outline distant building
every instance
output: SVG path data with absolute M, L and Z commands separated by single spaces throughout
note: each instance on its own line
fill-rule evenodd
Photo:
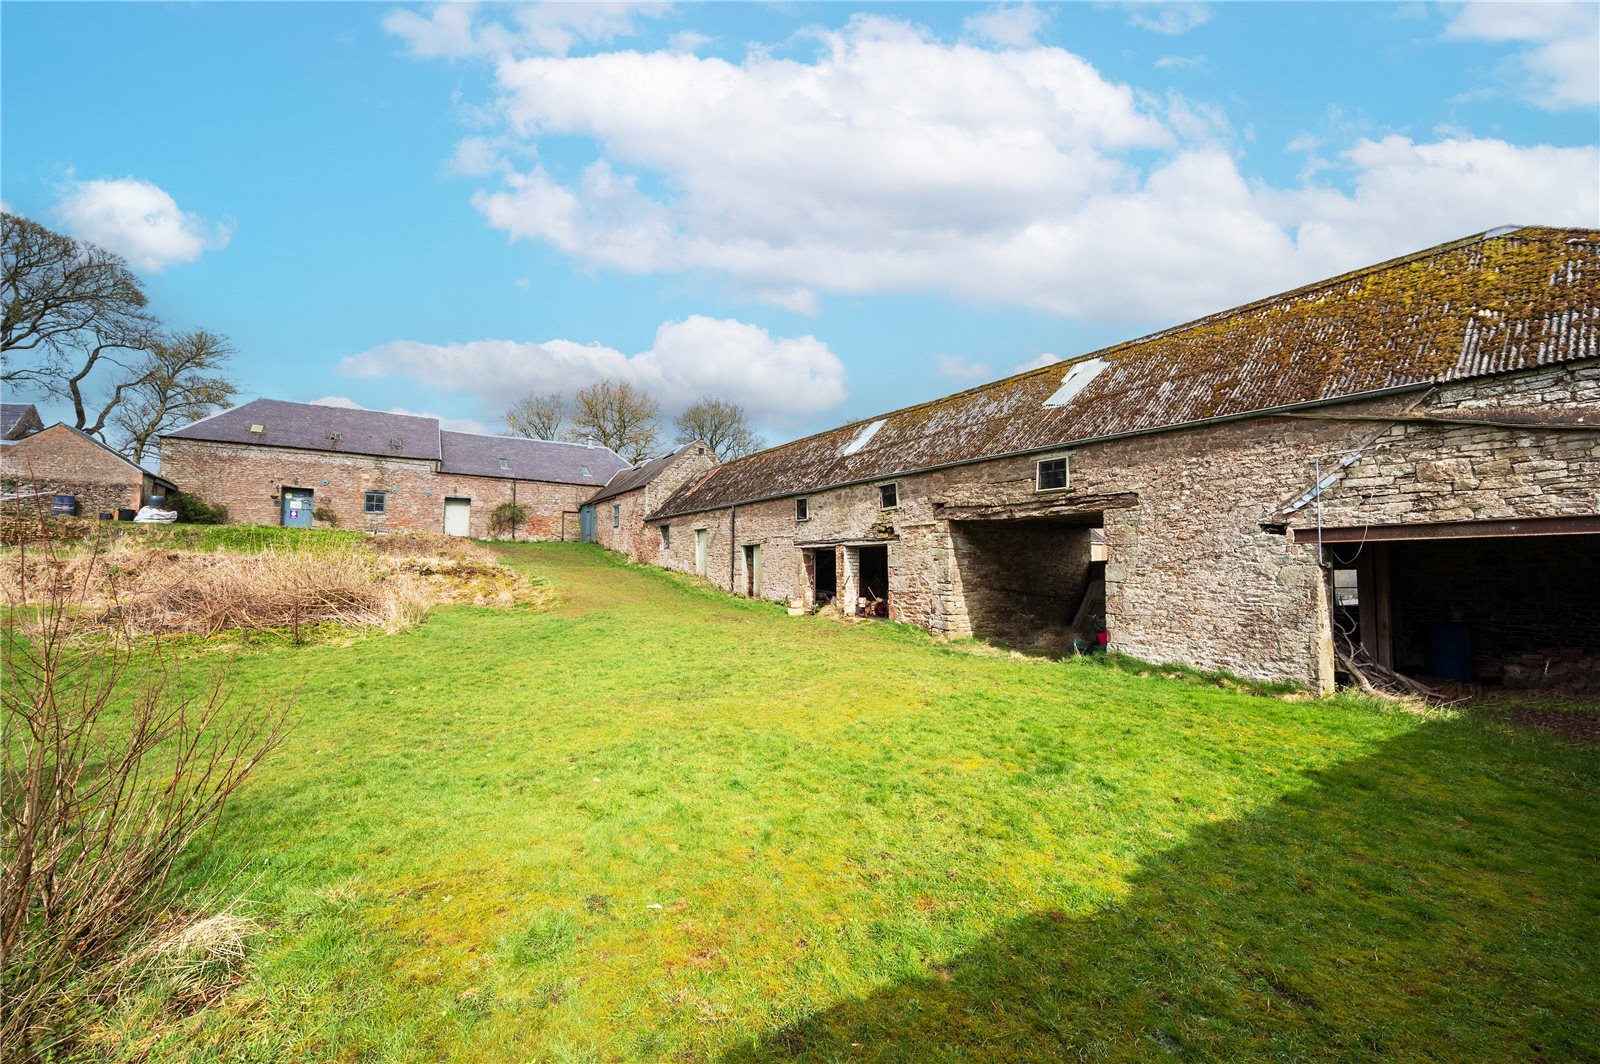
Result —
M 443 430 L 437 418 L 258 399 L 164 434 L 161 441 L 162 473 L 207 502 L 226 504 L 232 522 L 312 527 L 330 516 L 340 527 L 373 531 L 425 531 L 489 538 L 491 513 L 502 503 L 515 501 L 528 515 L 515 530 L 516 539 L 578 539 L 579 507 L 627 463 L 607 447 Z
M 709 472 L 718 462 L 707 443 L 696 441 L 617 473 L 596 495 L 587 501 L 583 511 L 584 539 L 627 554 L 634 561 L 661 564 L 676 551 L 690 549 L 685 543 L 673 544 L 661 527 L 647 527 L 644 519 L 682 487 Z
M 33 405 L 5 404 L 0 407 L 0 479 L 8 509 L 27 510 L 41 505 L 48 512 L 55 497 L 68 498 L 75 513 L 91 517 L 126 509 L 138 510 L 150 497 L 164 496 L 174 488 L 170 481 L 139 466 L 86 433 L 60 422 L 45 429 Z

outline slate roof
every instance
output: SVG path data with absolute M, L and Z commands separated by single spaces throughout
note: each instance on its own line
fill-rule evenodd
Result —
M 559 483 L 601 485 L 620 472 L 630 468 L 624 460 L 607 447 L 444 430 L 440 432 L 443 455 L 440 472 Z M 508 468 L 499 466 L 503 458 Z
M 163 437 L 403 458 L 434 460 L 440 459 L 440 426 L 436 418 L 259 398 L 167 433 Z M 264 432 L 250 432 L 251 425 L 262 425 Z
M 888 477 L 906 472 L 1199 423 L 1209 420 L 1600 356 L 1600 230 L 1522 228 L 1492 231 L 1323 281 L 1119 345 L 932 401 L 850 424 L 727 463 L 675 494 L 654 516 L 666 517 Z M 1046 406 L 1074 365 L 1098 359 L 1107 366 L 1060 406 Z M 859 448 L 851 446 L 875 420 L 883 422 Z
M 644 487 L 668 469 L 679 456 L 683 455 L 691 446 L 704 445 L 691 443 L 683 445 L 675 450 L 648 460 L 619 472 L 595 495 L 587 503 L 593 505 Z
M 10 440 L 14 438 L 13 433 L 20 429 L 25 418 L 36 424 L 40 423 L 36 408 L 33 404 L 7 403 L 0 403 L 0 440 Z M 32 418 L 28 417 L 31 412 Z

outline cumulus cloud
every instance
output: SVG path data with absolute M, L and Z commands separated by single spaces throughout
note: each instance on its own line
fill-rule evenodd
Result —
M 1135 2 L 1127 5 L 1130 25 L 1171 36 L 1181 35 L 1209 21 L 1213 13 L 1211 7 L 1205 3 L 1183 2 Z
M 404 40 L 411 54 L 420 57 L 466 58 L 472 56 L 500 57 L 533 53 L 563 56 L 579 45 L 610 42 L 636 33 L 638 17 L 658 17 L 670 10 L 667 4 L 648 2 L 558 2 L 521 4 L 512 9 L 510 21 L 480 20 L 478 3 L 444 3 L 422 11 L 396 9 L 383 19 L 385 29 Z
M 963 28 L 969 36 L 1007 47 L 1022 47 L 1034 44 L 1037 35 L 1049 21 L 1049 14 L 1030 3 L 1016 4 L 1000 4 L 968 17 L 963 21 Z
M 1586 0 L 1563 2 L 1469 2 L 1458 7 L 1446 31 L 1448 37 L 1495 42 L 1523 42 L 1519 58 L 1524 70 L 1523 94 L 1535 104 L 1550 109 L 1593 107 L 1600 99 L 1600 7 Z
M 678 412 L 704 394 L 739 402 L 760 424 L 791 425 L 838 405 L 846 397 L 844 365 L 825 343 L 809 335 L 796 338 L 773 337 L 763 328 L 739 321 L 694 316 L 660 325 L 650 349 L 633 355 L 599 344 L 559 340 L 532 342 L 489 339 L 446 344 L 395 341 L 346 358 L 339 370 L 357 379 L 407 378 L 431 389 L 470 393 L 491 410 L 502 408 L 511 398 L 530 391 L 567 393 L 607 377 L 634 383 L 659 400 L 667 414 Z
M 955 381 L 978 381 L 990 379 L 992 375 L 991 367 L 987 363 L 978 362 L 961 357 L 941 354 L 934 357 L 935 372 L 938 376 Z
M 415 411 L 402 407 L 393 407 L 385 412 L 396 414 L 432 418 L 438 420 L 442 428 L 452 431 L 483 433 L 488 433 L 488 428 L 484 423 L 476 419 L 447 417 L 431 412 Z M 318 405 L 350 409 L 364 410 L 368 409 L 347 396 L 328 395 L 311 401 L 311 405 Z
M 153 183 L 129 177 L 111 180 L 74 181 L 54 210 L 65 229 L 73 235 L 121 254 L 134 268 L 157 273 L 174 264 L 197 260 L 205 251 L 223 248 L 230 241 L 231 229 L 225 225 L 209 223 L 196 214 L 181 210 L 171 195 Z
M 547 135 L 588 140 L 595 156 L 575 173 L 519 164 L 492 177 L 471 199 L 489 225 L 516 239 L 552 246 L 588 266 L 641 274 L 693 272 L 726 278 L 738 294 L 802 313 L 815 313 L 819 295 L 925 291 L 983 303 L 1022 305 L 1088 320 L 1170 322 L 1499 224 L 1538 204 L 1538 223 L 1592 225 L 1600 213 L 1596 148 L 1521 146 L 1463 135 L 1349 141 L 1344 151 L 1326 150 L 1286 187 L 1248 178 L 1240 169 L 1226 113 L 1173 95 L 1161 99 L 1109 80 L 1086 60 L 1064 49 L 1034 45 L 993 50 L 966 40 L 950 43 L 903 21 L 860 15 L 839 31 L 818 31 L 816 55 L 797 60 L 754 48 L 740 61 L 663 51 L 501 58 L 494 66 L 502 137 L 532 154 Z

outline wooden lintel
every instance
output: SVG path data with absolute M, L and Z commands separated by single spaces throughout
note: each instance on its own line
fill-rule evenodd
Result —
M 1600 515 L 1576 515 L 1564 517 L 1525 518 L 1407 524 L 1383 524 L 1348 526 L 1300 527 L 1288 529 L 1291 542 L 1335 544 L 1398 541 L 1592 534 L 1600 534 Z
M 1088 516 L 1105 510 L 1130 508 L 1138 505 L 1138 495 L 1131 493 L 1113 493 L 1050 498 L 1045 500 L 1030 500 L 1014 503 L 982 505 L 945 505 L 937 509 L 937 515 L 943 519 L 955 521 L 974 520 L 1033 519 L 1059 517 Z

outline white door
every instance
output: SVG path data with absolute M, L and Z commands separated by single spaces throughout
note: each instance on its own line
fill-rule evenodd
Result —
M 705 576 L 707 571 L 707 530 L 698 528 L 695 532 L 695 570 L 698 575 Z
M 471 500 L 467 498 L 446 498 L 444 502 L 444 532 L 449 535 L 466 537 L 470 534 L 470 508 Z

